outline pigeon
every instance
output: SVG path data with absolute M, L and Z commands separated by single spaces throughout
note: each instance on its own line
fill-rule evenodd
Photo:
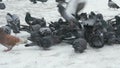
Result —
M 37 36 L 34 38 L 32 38 L 33 42 L 32 40 L 32 43 L 26 44 L 25 47 L 36 46 L 42 47 L 44 50 L 49 50 L 49 49 L 52 45 L 59 44 L 61 41 L 59 37 L 58 36 L 54 36 L 50 35 L 49 36 L 41 37 L 38 38 Z M 33 39 L 34 39 L 35 40 L 33 40 Z
M 44 18 L 39 19 L 31 16 L 32 15 L 28 12 L 27 11 L 25 18 L 26 23 L 29 25 L 29 26 L 38 24 L 42 26 L 40 27 L 45 27 L 46 26 L 46 22 Z
M 83 53 L 86 48 L 87 50 L 87 41 L 86 40 L 82 38 L 77 38 L 79 39 L 75 39 L 75 41 L 73 43 L 72 47 L 73 47 L 75 52 L 78 53 Z
M 31 25 L 33 20 L 36 19 L 30 16 L 32 15 L 28 12 L 27 11 L 25 18 L 26 23 L 29 25 Z
M 6 25 L 10 26 L 14 33 L 20 33 L 20 21 L 19 17 L 15 14 L 11 15 L 13 14 L 7 13 L 6 19 L 8 24 Z
M 114 8 L 119 9 L 120 7 L 118 5 L 111 0 L 109 0 L 108 2 L 108 6 L 109 8 L 113 8 L 116 9 Z
M 60 3 L 57 5 L 58 9 L 59 12 L 62 17 L 68 22 L 73 22 L 71 23 L 75 22 L 73 23 L 77 22 L 76 18 L 75 17 L 78 13 L 78 12 L 84 8 L 86 2 L 83 0 L 70 0 L 67 5 L 65 8 L 63 4 L 64 3 Z M 74 17 L 74 15 L 75 15 L 75 16 Z
M 0 29 L 0 44 L 1 44 L 6 47 L 7 47 L 6 51 L 5 49 L 4 52 L 8 52 L 9 51 L 15 46 L 18 44 L 21 44 L 26 42 L 28 40 L 21 39 L 19 38 L 6 33 L 7 32 L 3 32 L 5 31 L 1 28 Z
M 6 5 L 0 1 L 0 9 L 3 10 L 6 8 Z
M 102 14 L 100 13 L 96 15 L 97 21 L 101 22 L 103 30 L 106 32 L 107 32 L 108 24 L 104 19 Z
M 31 36 L 28 40 L 29 40 L 33 43 L 27 44 L 26 43 L 25 47 L 34 46 L 36 45 L 43 48 L 44 50 L 48 50 L 52 45 L 60 43 L 61 41 L 59 37 L 59 36 L 52 35 L 52 33 L 50 29 L 46 27 L 42 28 L 41 28 L 39 32 L 33 32 L 32 31 Z

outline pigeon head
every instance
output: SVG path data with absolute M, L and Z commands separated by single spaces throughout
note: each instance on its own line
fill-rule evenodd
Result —
M 58 21 L 58 23 L 62 24 L 63 22 L 64 21 L 60 18 Z
M 26 12 L 25 20 L 28 25 L 32 24 L 30 22 L 32 19 L 31 14 L 28 12 Z
M 26 17 L 31 17 L 30 13 L 28 11 L 26 14 Z
M 87 17 L 87 13 L 81 13 L 79 16 L 80 20 L 81 19 L 87 20 L 88 18 Z
M 92 15 L 95 16 L 96 15 L 93 11 L 89 13 Z
M 6 14 L 11 17 L 13 16 L 9 13 Z
M 46 26 L 46 19 L 45 21 L 44 16 L 41 20 L 41 26 L 44 27 Z
M 65 9 L 61 3 L 60 3 L 56 6 L 60 9 Z
M 115 16 L 115 19 L 118 20 L 120 19 L 120 17 L 119 16 Z
M 97 14 L 96 17 L 101 20 L 103 20 L 103 15 L 101 14 Z

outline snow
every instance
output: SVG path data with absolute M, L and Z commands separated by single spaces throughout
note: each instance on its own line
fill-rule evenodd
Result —
M 6 48 L 4 46 L 0 45 L 0 68 L 120 68 L 120 53 L 119 55 L 120 49 L 120 45 L 110 45 L 112 46 L 106 45 L 104 47 L 100 49 L 95 49 L 88 46 L 84 53 L 78 54 L 80 53 L 74 53 L 74 51 L 71 45 L 63 43 L 56 45 L 51 47 L 50 50 L 45 51 L 38 47 L 31 47 L 25 48 L 24 45 L 26 44 L 21 44 L 13 48 L 13 50 L 9 52 L 4 52 L 2 51 Z M 45 18 L 49 24 L 50 21 L 55 21 L 59 19 L 60 18 L 60 14 L 58 13 L 56 5 L 58 4 L 53 1 L 55 0 L 50 0 L 46 3 L 44 3 L 38 2 L 37 4 L 33 4 L 27 0 L 3 0 L 3 1 L 6 5 L 7 8 L 4 10 L 0 10 L 0 21 L 1 26 L 6 24 L 6 20 L 5 17 L 7 12 L 14 14 L 14 13 L 19 15 L 21 22 L 21 24 L 26 24 L 24 20 L 26 11 L 27 12 L 30 12 L 32 16 L 40 18 L 45 17 Z M 120 14 L 120 9 L 116 10 L 112 9 L 109 9 L 107 5 L 107 0 L 88 0 L 87 3 L 86 7 L 80 12 L 84 12 L 91 13 L 89 12 L 94 11 L 97 13 L 101 13 L 104 15 L 105 19 L 108 19 L 113 17 L 118 14 Z M 29 34 L 23 31 L 21 31 L 21 33 L 14 36 L 22 37 L 20 38 L 25 38 L 29 37 Z M 120 1 L 118 0 L 114 0 L 114 2 L 120 5 Z

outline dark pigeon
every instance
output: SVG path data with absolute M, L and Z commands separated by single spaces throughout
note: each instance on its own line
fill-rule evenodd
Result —
M 107 33 L 108 24 L 104 19 L 102 14 L 100 13 L 96 15 L 97 20 L 101 22 L 102 27 L 105 33 L 106 31 Z
M 38 24 L 42 26 L 40 27 L 45 27 L 46 26 L 46 22 L 44 18 L 40 19 L 30 16 L 32 15 L 28 12 L 27 11 L 25 18 L 26 23 L 30 26 L 33 25 Z
M 83 53 L 86 48 L 87 50 L 87 41 L 86 40 L 82 38 L 79 38 L 74 41 L 72 46 L 73 46 L 75 52 L 78 53 Z
M 116 39 L 115 32 L 108 32 L 106 33 L 105 34 L 105 43 L 111 45 L 111 44 L 115 44 L 116 43 Z
M 103 27 L 101 21 L 96 21 L 93 26 L 93 30 L 91 35 L 90 42 L 89 41 L 90 46 L 96 48 L 100 48 L 104 46 L 104 34 Z
M 27 11 L 25 18 L 26 23 L 29 25 L 31 25 L 33 20 L 36 19 L 30 16 L 32 15 L 28 12 Z
M 2 10 L 6 8 L 5 4 L 4 3 L 0 3 L 0 9 Z
M 41 43 L 41 47 L 45 50 L 49 49 L 53 44 L 52 40 L 53 40 L 51 36 L 47 36 L 43 37 L 41 41 L 43 41 Z
M 41 47 L 45 50 L 47 50 L 52 46 L 56 44 L 58 44 L 62 41 L 61 40 L 58 36 L 46 35 L 48 36 L 44 36 L 41 40 Z
M 35 31 L 31 33 L 31 37 L 27 39 L 33 42 L 29 44 L 24 45 L 26 46 L 24 47 L 35 46 L 36 45 L 43 48 L 44 50 L 48 50 L 52 45 L 60 43 L 62 41 L 58 38 L 60 37 L 54 36 L 53 36 L 50 29 L 48 28 L 42 28 L 41 27 L 40 32 L 37 32 Z
M 108 7 L 110 8 L 119 9 L 120 7 L 115 3 L 111 0 L 109 0 L 108 3 Z
M 33 42 L 29 44 L 24 45 L 26 46 L 25 47 L 33 46 L 37 46 L 41 47 L 45 50 L 47 50 L 53 45 L 58 44 L 62 41 L 58 38 L 60 37 L 55 36 L 57 37 L 53 36 L 49 35 L 50 36 L 40 37 L 38 38 L 37 36 L 33 38 L 34 37 L 32 37 L 31 41 Z M 32 39 L 33 39 L 35 40 L 32 41 Z
M 116 36 L 120 38 L 120 17 L 119 16 L 115 16 L 115 21 L 116 19 L 115 23 L 116 22 L 114 25 L 114 26 L 116 29 L 115 33 L 116 31 Z

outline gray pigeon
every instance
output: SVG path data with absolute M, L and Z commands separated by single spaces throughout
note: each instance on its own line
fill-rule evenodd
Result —
M 20 33 L 20 18 L 17 16 L 19 15 L 7 13 L 6 18 L 8 25 L 9 26 L 10 26 L 14 33 Z
M 73 43 L 73 47 L 75 52 L 80 53 L 84 52 L 84 51 L 87 47 L 87 41 L 86 40 L 82 38 L 80 38 L 76 39 Z
M 60 3 L 57 5 L 58 9 L 59 12 L 62 17 L 68 22 L 77 22 L 77 21 L 74 15 L 78 14 L 78 12 L 84 8 L 86 2 L 84 1 L 86 0 L 70 0 L 65 8 L 63 3 Z
M 6 8 L 6 5 L 0 1 L 0 9 L 3 10 Z
M 11 34 L 11 28 L 7 25 L 1 27 L 4 31 L 5 33 L 10 34 Z
M 108 1 L 108 5 L 110 8 L 114 8 L 119 9 L 120 7 L 115 3 L 111 0 Z

